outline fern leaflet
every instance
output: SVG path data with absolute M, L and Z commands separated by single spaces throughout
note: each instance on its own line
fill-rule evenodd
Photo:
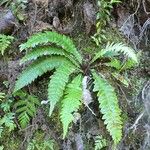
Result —
M 71 74 L 75 70 L 74 66 L 72 66 L 68 64 L 63 64 L 65 65 L 62 65 L 57 69 L 56 70 L 54 74 L 54 76 L 53 74 L 49 83 L 48 90 L 48 99 L 50 102 L 50 108 L 49 115 L 50 117 L 52 113 L 56 104 L 60 99 L 63 95 L 63 92 Z
M 130 69 L 136 65 L 136 64 L 133 60 L 129 59 L 128 59 L 123 66 L 122 65 L 121 72 L 123 70 Z
M 121 61 L 120 61 L 116 59 L 113 59 L 109 62 L 104 64 L 107 66 L 114 68 L 118 70 L 121 69 L 122 65 L 121 66 Z
M 43 58 L 42 58 L 34 62 L 24 71 L 22 73 L 16 83 L 14 91 L 15 92 L 27 85 L 31 83 L 33 81 L 39 76 L 43 75 L 46 72 L 54 69 L 55 68 L 59 67 L 61 65 L 65 62 L 66 62 L 68 61 L 64 58 L 60 56 L 52 56 L 54 57 L 45 58 L 47 59 Z
M 65 55 L 64 51 L 62 49 L 55 47 L 44 46 L 40 47 L 37 47 L 35 48 L 27 54 L 21 59 L 21 64 L 22 64 L 28 61 L 35 60 L 39 57 L 41 56 L 48 55 Z
M 107 142 L 106 139 L 105 139 L 101 136 L 96 136 L 95 143 L 95 150 L 100 150 L 107 146 Z
M 114 141 L 115 145 L 121 140 L 122 134 L 122 120 L 120 116 L 121 115 L 121 111 L 119 107 L 117 97 L 113 87 L 104 79 L 98 75 L 94 70 L 93 72 L 94 83 L 94 87 L 93 91 L 96 92 L 98 92 L 97 97 L 98 95 L 98 100 L 100 105 L 99 106 L 100 110 L 103 115 L 102 119 L 104 119 L 104 124 L 106 124 L 106 127 L 112 137 L 112 138 Z
M 3 98 L 4 100 L 5 94 L 6 93 L 1 93 L 0 91 L 0 102 Z
M 80 54 L 77 50 L 74 44 L 73 45 L 73 41 L 68 37 L 64 35 L 59 34 L 55 32 L 54 32 L 46 31 L 48 32 L 40 33 L 34 35 L 30 38 L 28 40 L 26 43 L 20 45 L 20 49 L 21 51 L 25 49 L 32 48 L 33 48 L 38 45 L 45 44 L 49 43 L 48 42 L 56 44 L 56 45 L 61 47 L 66 51 L 74 56 L 78 61 L 79 62 L 81 63 L 82 62 L 82 58 Z
M 61 116 L 60 116 L 62 124 L 63 124 L 63 138 L 65 138 L 65 136 L 66 136 L 69 125 L 74 119 L 73 115 L 72 113 L 78 110 L 80 105 L 81 105 L 82 93 L 82 87 L 81 89 L 82 80 L 81 75 L 79 75 L 73 79 L 71 83 L 67 85 L 67 87 L 65 91 L 65 95 L 63 100 L 62 101 L 62 105 Z

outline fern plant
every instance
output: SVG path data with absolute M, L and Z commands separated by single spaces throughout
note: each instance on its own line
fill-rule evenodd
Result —
M 103 119 L 107 129 L 109 132 L 115 144 L 116 144 L 121 140 L 122 134 L 122 126 L 121 111 L 119 107 L 118 100 L 116 95 L 115 90 L 111 84 L 107 79 L 108 74 L 116 69 L 114 66 L 108 65 L 113 59 L 117 59 L 119 54 L 123 54 L 126 59 L 130 59 L 136 63 L 137 63 L 137 59 L 136 55 L 132 49 L 125 45 L 121 43 L 113 44 L 109 44 L 103 49 L 96 53 L 93 59 L 89 60 L 89 64 L 85 64 L 83 56 L 79 53 L 75 46 L 70 38 L 55 32 L 50 32 L 49 31 L 42 33 L 38 33 L 29 38 L 27 42 L 20 45 L 20 50 L 30 50 L 21 60 L 21 65 L 29 61 L 31 62 L 30 66 L 26 68 L 19 77 L 16 83 L 14 91 L 15 92 L 19 90 L 33 81 L 46 72 L 54 70 L 54 72 L 50 79 L 48 87 L 48 99 L 50 106 L 49 115 L 50 117 L 57 103 L 61 102 L 61 107 L 60 118 L 63 125 L 63 137 L 65 138 L 70 124 L 74 119 L 73 113 L 79 110 L 80 107 L 84 101 L 82 82 L 84 76 L 91 76 L 93 79 L 94 88 L 93 91 L 97 94 L 97 98 L 99 103 L 99 107 L 100 111 L 103 115 Z M 99 62 L 99 66 L 95 64 Z M 120 66 L 124 65 L 121 62 Z M 98 71 L 101 70 L 101 73 Z
M 12 101 L 8 99 L 5 98 L 5 94 L 0 92 L 0 109 L 3 113 L 4 114 L 0 116 L 0 139 L 2 135 L 2 132 L 3 134 L 5 128 L 10 132 L 15 129 L 16 125 L 14 122 L 15 114 L 16 113 L 11 112 L 11 109 L 10 111 Z
M 3 56 L 5 51 L 5 50 L 9 47 L 11 43 L 14 38 L 15 37 L 9 36 L 5 36 L 7 35 L 0 34 L 0 51 Z
M 16 109 L 16 113 L 18 114 L 18 120 L 20 124 L 21 128 L 25 128 L 29 123 L 31 118 L 35 116 L 37 108 L 38 104 L 39 106 L 39 102 L 38 98 L 32 95 L 28 95 L 28 94 L 22 91 L 19 91 L 13 95 L 19 97 L 19 99 L 16 103 L 15 105 Z

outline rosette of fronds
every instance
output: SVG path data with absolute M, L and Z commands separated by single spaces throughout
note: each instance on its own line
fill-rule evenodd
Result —
M 113 72 L 116 68 L 116 72 L 121 69 L 125 62 L 121 63 L 118 59 L 118 55 L 123 54 L 126 60 L 130 59 L 136 63 L 137 63 L 136 55 L 133 50 L 129 47 L 121 43 L 107 45 L 105 48 L 96 53 L 94 58 L 90 62 L 90 59 L 87 69 L 85 64 L 84 59 L 77 49 L 72 40 L 68 37 L 64 35 L 59 34 L 55 32 L 49 32 L 49 31 L 42 33 L 38 33 L 32 36 L 28 39 L 26 43 L 20 45 L 20 51 L 29 50 L 25 56 L 21 60 L 21 64 L 31 61 L 30 65 L 22 72 L 17 81 L 15 87 L 14 92 L 15 92 L 30 84 L 45 73 L 51 70 L 51 75 L 49 80 L 48 89 L 48 101 L 50 106 L 49 113 L 50 117 L 59 101 L 61 104 L 60 119 L 63 125 L 63 137 L 65 138 L 70 125 L 74 120 L 74 114 L 79 110 L 82 103 L 84 103 L 83 98 L 83 89 L 82 80 L 88 71 L 94 81 L 94 87 L 93 91 L 96 92 L 99 105 L 99 110 L 103 115 L 103 119 L 107 129 L 116 145 L 121 139 L 122 135 L 122 126 L 121 111 L 119 107 L 117 96 L 115 90 L 111 84 L 105 78 L 103 72 L 99 73 L 99 69 L 95 63 L 102 59 L 103 65 L 101 66 L 108 68 L 108 67 L 113 69 Z M 113 62 L 114 59 L 118 60 L 118 62 Z M 106 70 L 111 71 L 111 69 Z M 82 66 L 84 63 L 84 67 Z M 100 75 L 103 74 L 103 76 Z

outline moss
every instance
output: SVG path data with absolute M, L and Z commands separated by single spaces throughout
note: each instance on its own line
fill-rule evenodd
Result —
M 45 137 L 45 133 L 43 131 L 39 130 L 37 130 L 34 135 L 34 140 L 38 141 L 40 144 L 40 140 L 42 143 Z
M 52 137 L 48 137 L 48 135 L 44 132 L 40 130 L 37 130 L 34 135 L 32 140 L 28 143 L 28 145 L 31 144 L 34 146 L 34 150 L 53 150 L 53 149 L 57 150 L 59 149 L 57 143 L 52 139 L 50 138 Z
M 8 132 L 8 130 L 4 130 L 3 135 L 2 133 L 2 138 L 0 140 L 0 145 L 3 145 L 4 146 L 4 150 L 15 150 L 20 149 L 20 144 L 21 146 L 22 141 L 19 136 L 17 136 L 16 132 L 14 135 L 14 132 Z

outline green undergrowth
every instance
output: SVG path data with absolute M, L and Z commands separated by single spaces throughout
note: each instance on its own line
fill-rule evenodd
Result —
M 59 150 L 57 142 L 53 139 L 52 139 L 48 136 L 46 136 L 46 133 L 42 132 L 44 131 L 37 130 L 34 134 L 32 139 L 28 142 L 27 146 L 27 150 Z
M 104 27 L 105 31 L 103 34 L 103 38 L 101 37 L 100 36 L 101 40 L 101 41 L 100 45 L 96 45 L 94 40 L 92 39 L 93 35 L 89 36 L 88 36 L 84 33 L 80 33 L 80 34 L 73 37 L 73 40 L 74 42 L 77 46 L 78 50 L 79 50 L 86 55 L 94 55 L 96 51 L 97 52 L 98 52 L 100 48 L 104 48 L 105 46 L 108 42 L 109 41 L 111 43 L 126 43 L 126 41 L 122 34 L 115 28 L 109 27 Z

